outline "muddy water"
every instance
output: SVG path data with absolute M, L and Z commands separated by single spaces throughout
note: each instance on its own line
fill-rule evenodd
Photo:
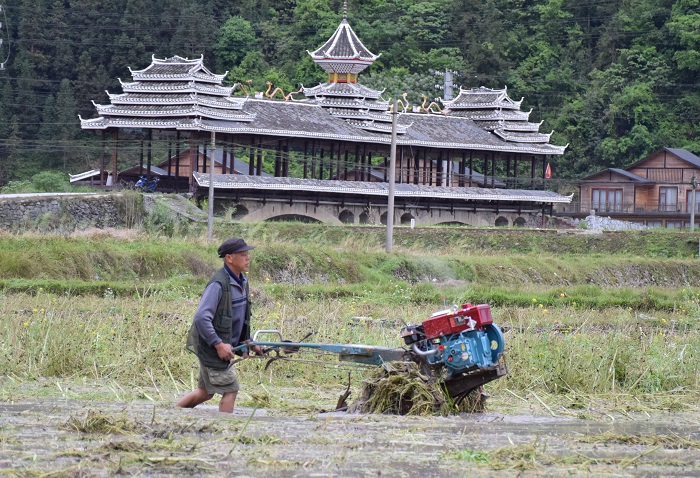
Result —
M 144 400 L 122 401 L 79 398 L 25 398 L 4 396 L 0 404 L 0 475 L 33 476 L 54 473 L 50 476 L 81 477 L 119 475 L 153 477 L 177 476 L 288 477 L 364 477 L 531 476 L 588 475 L 625 476 L 700 476 L 700 415 L 686 412 L 592 420 L 529 414 L 492 412 L 448 417 L 414 417 L 308 412 L 302 410 L 256 409 L 239 405 L 233 415 L 220 415 L 214 405 L 203 405 L 193 410 L 172 409 L 167 403 Z M 667 442 L 653 442 L 653 436 L 667 437 Z

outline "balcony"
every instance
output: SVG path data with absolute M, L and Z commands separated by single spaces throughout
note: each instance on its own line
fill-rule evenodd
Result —
M 592 203 L 586 201 L 582 205 L 580 201 L 573 201 L 568 204 L 563 204 L 556 207 L 556 212 L 563 215 L 570 214 L 589 214 L 593 209 L 597 215 L 661 216 L 668 217 L 678 217 L 690 214 L 690 205 L 686 203 L 666 204 L 660 204 L 656 203 L 652 204 L 640 204 Z M 695 203 L 695 213 L 700 215 L 700 204 Z

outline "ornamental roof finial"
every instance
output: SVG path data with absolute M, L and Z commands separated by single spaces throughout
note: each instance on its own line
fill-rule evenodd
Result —
M 343 7 L 343 20 L 347 20 L 347 0 L 344 0 Z

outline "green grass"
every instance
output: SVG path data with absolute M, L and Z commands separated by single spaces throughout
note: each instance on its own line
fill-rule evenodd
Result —
M 600 396 L 625 403 L 625 409 L 683 408 L 696 401 L 700 392 L 700 280 L 696 258 L 689 254 L 681 232 L 570 237 L 553 233 L 439 229 L 398 233 L 396 254 L 385 254 L 377 229 L 258 223 L 217 231 L 217 236 L 241 235 L 255 245 L 251 274 L 255 329 L 278 329 L 292 341 L 314 331 L 309 341 L 327 343 L 356 343 L 394 347 L 403 345 L 398 332 L 404 323 L 420 323 L 436 310 L 464 302 L 491 304 L 495 322 L 504 328 L 509 375 L 486 387 L 497 397 L 549 405 L 551 413 L 589 413 Z M 184 351 L 184 339 L 201 291 L 218 264 L 214 244 L 198 238 L 173 238 L 115 231 L 93 235 L 0 235 L 0 375 L 16 379 L 89 380 L 109 384 L 110 394 L 123 397 L 122 385 L 141 387 L 150 398 L 165 399 L 191 388 L 196 377 L 196 359 Z M 307 364 L 277 363 L 263 371 L 264 361 L 248 360 L 239 365 L 244 382 L 282 383 L 291 388 L 317 392 L 331 386 L 342 387 L 347 380 L 346 370 Z M 583 240 L 590 243 L 587 249 L 557 253 L 549 241 L 563 237 L 562 251 Z M 270 401 L 270 394 L 242 396 L 242 404 Z M 663 247 L 665 257 L 649 253 Z

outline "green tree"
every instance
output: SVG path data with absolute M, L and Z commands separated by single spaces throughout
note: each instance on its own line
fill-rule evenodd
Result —
M 223 68 L 229 69 L 238 65 L 249 52 L 255 50 L 257 45 L 257 40 L 250 22 L 238 16 L 235 16 L 228 19 L 224 25 L 220 29 L 217 42 L 214 49 L 216 64 Z

